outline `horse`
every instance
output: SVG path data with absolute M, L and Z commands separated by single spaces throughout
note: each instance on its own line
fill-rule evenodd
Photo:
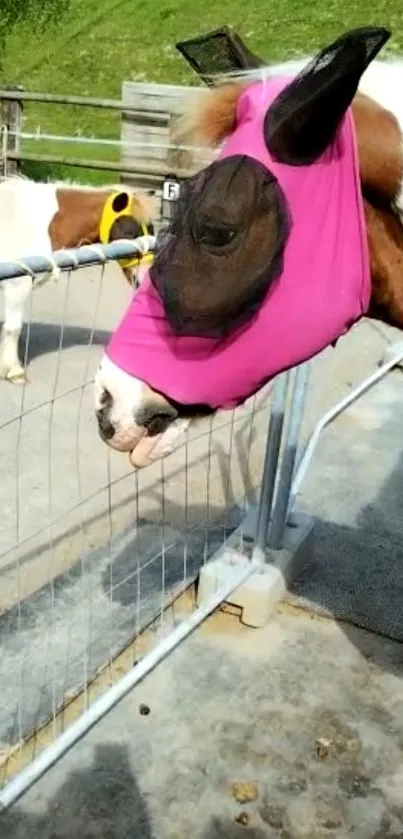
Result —
M 8 177 L 0 183 L 0 260 L 23 262 L 26 256 L 41 255 L 50 257 L 53 251 L 66 248 L 74 248 L 84 244 L 101 243 L 105 244 L 122 238 L 131 239 L 147 234 L 153 235 L 154 199 L 145 193 L 135 193 L 124 187 L 96 187 L 57 182 L 37 182 L 20 176 Z M 1 281 L 5 297 L 5 316 L 0 338 L 0 377 L 14 383 L 26 382 L 26 373 L 18 357 L 18 344 L 22 328 L 26 306 L 32 286 L 31 275 Z M 139 259 L 121 260 L 122 272 L 131 285 L 139 269 Z M 56 266 L 51 267 L 48 273 L 34 277 L 34 288 L 50 279 L 57 280 L 60 273 Z M 151 254 L 145 254 L 140 263 L 146 264 Z
M 194 417 L 238 406 L 279 373 L 307 360 L 335 342 L 365 315 L 403 328 L 403 105 L 400 94 L 403 81 L 403 62 L 374 60 L 392 33 L 381 27 L 366 27 L 348 31 L 296 70 L 268 68 L 257 78 L 234 79 L 206 92 L 184 116 L 177 136 L 219 150 L 213 162 L 182 185 L 176 213 L 159 245 L 152 267 L 112 335 L 95 378 L 94 406 L 100 436 L 108 446 L 126 453 L 136 469 L 169 453 Z

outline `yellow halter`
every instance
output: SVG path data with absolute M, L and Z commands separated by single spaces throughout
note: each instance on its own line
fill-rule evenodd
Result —
M 100 242 L 106 245 L 109 241 L 110 233 L 113 225 L 118 218 L 125 217 L 133 217 L 134 196 L 129 193 L 123 192 L 113 192 L 108 197 L 104 205 L 101 218 L 99 232 Z M 131 257 L 117 261 L 122 268 L 127 268 L 136 267 L 153 261 L 153 253 L 149 252 L 139 257 Z M 113 205 L 117 197 L 125 196 L 127 200 L 123 209 L 119 210 L 115 210 Z M 142 235 L 148 235 L 148 230 L 146 224 L 140 223 L 140 227 Z

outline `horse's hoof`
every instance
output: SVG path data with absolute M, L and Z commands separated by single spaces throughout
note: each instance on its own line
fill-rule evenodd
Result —
M 12 367 L 5 376 L 6 380 L 14 384 L 27 384 L 28 382 L 25 371 L 19 367 Z

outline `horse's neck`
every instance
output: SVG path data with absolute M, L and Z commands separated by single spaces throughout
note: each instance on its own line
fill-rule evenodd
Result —
M 78 247 L 85 244 L 91 244 L 99 241 L 99 232 L 102 213 L 108 192 L 93 190 L 70 189 L 61 187 L 56 190 L 57 199 L 59 208 L 50 225 L 49 230 L 53 250 Z
M 384 202 L 394 202 L 401 192 L 402 186 L 403 158 L 403 133 L 396 118 L 391 112 L 386 110 L 375 101 L 360 93 L 353 99 L 352 110 L 356 132 L 361 183 L 365 191 L 369 190 Z
M 385 207 L 375 206 L 368 200 L 364 198 L 364 204 L 370 259 L 372 291 L 370 315 L 378 318 L 391 325 L 403 328 L 403 275 L 402 271 L 403 249 L 403 229 L 400 218 L 391 210 Z

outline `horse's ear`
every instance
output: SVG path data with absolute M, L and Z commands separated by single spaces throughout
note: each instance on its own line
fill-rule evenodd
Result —
M 354 97 L 362 74 L 392 34 L 387 29 L 378 27 L 367 27 L 350 31 L 321 51 L 293 81 L 281 92 L 268 109 L 264 123 L 264 134 L 268 149 L 274 158 L 289 165 L 305 165 L 313 162 L 323 153 L 332 140 L 339 125 Z

